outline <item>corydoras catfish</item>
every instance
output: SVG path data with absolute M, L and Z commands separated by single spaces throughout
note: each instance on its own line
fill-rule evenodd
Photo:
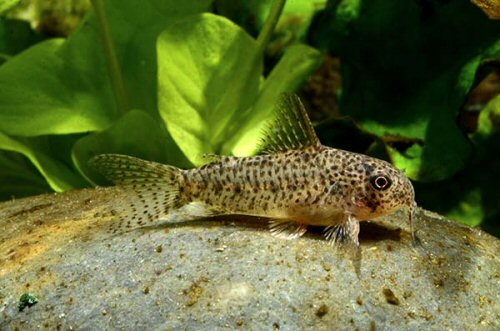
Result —
M 259 155 L 247 157 L 216 156 L 212 162 L 199 168 L 184 170 L 176 167 L 118 154 L 103 154 L 94 157 L 90 162 L 107 178 L 131 191 L 135 197 L 129 201 L 125 216 L 110 227 L 114 231 L 152 225 L 164 222 L 172 212 L 192 206 L 197 210 L 196 217 L 219 215 L 243 214 L 268 218 L 270 231 L 275 236 L 288 239 L 298 238 L 306 232 L 308 225 L 324 226 L 324 236 L 330 243 L 350 242 L 358 246 L 359 222 L 392 213 L 402 208 L 408 212 L 411 228 L 411 219 L 416 206 L 413 186 L 405 174 L 387 162 L 371 157 L 321 145 L 304 108 L 297 95 L 287 94 L 282 96 L 276 108 L 275 120 L 271 122 L 262 143 L 262 151 Z

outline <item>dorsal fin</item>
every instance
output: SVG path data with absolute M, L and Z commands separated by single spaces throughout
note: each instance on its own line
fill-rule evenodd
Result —
M 289 93 L 283 93 L 280 97 L 275 108 L 275 119 L 271 121 L 264 133 L 264 137 L 259 148 L 260 153 L 273 153 L 291 150 L 305 149 L 305 148 L 314 146 L 318 147 L 322 145 L 317 137 L 311 122 L 302 103 L 296 94 Z
M 202 162 L 204 162 L 200 165 L 208 165 L 213 163 L 220 162 L 227 156 L 215 154 L 209 153 L 211 154 L 203 154 L 202 157 Z

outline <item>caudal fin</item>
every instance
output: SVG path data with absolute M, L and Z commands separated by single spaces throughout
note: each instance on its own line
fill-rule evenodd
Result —
M 110 228 L 112 232 L 156 224 L 163 219 L 172 211 L 180 207 L 183 203 L 179 194 L 181 170 L 175 167 L 124 155 L 116 154 L 102 154 L 92 158 L 89 163 L 108 179 L 118 185 L 123 187 L 131 193 L 128 201 L 120 201 L 119 213 L 121 220 L 112 224 Z

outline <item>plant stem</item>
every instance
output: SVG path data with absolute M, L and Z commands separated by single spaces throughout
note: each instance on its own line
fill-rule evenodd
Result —
M 276 26 L 286 3 L 286 0 L 275 0 L 273 3 L 268 16 L 262 30 L 259 35 L 257 40 L 259 51 L 263 53 L 269 41 Z
M 128 109 L 128 99 L 122 76 L 122 74 L 112 39 L 109 27 L 106 20 L 104 9 L 103 0 L 91 0 L 95 12 L 97 23 L 101 38 L 101 42 L 103 47 L 108 69 L 111 79 L 111 81 L 117 107 L 119 113 L 125 113 Z

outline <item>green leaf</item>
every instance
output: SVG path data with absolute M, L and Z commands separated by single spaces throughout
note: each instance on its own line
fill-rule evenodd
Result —
M 101 130 L 111 125 L 118 116 L 105 59 L 100 41 L 95 16 L 91 10 L 78 30 L 65 41 L 56 39 L 41 43 L 13 58 L 0 67 L 0 130 L 10 135 L 23 136 L 32 136 L 48 134 L 65 134 Z M 153 114 L 157 114 L 156 101 L 155 45 L 155 40 L 162 27 L 175 18 L 204 10 L 210 5 L 211 1 L 205 0 L 196 3 L 158 0 L 132 1 L 109 0 L 105 2 L 107 18 L 122 69 L 126 68 L 124 75 L 125 84 L 128 89 L 132 107 L 140 106 Z M 145 66 L 148 70 L 144 74 L 137 76 Z M 148 29 L 153 25 L 157 29 Z
M 480 113 L 477 130 L 471 137 L 475 150 L 476 158 L 464 169 L 450 179 L 434 183 L 416 183 L 416 191 L 419 204 L 425 208 L 434 210 L 454 219 L 472 226 L 480 225 L 485 229 L 498 236 L 500 235 L 500 228 L 498 221 L 500 214 L 500 192 L 494 179 L 500 178 L 500 131 L 500 95 L 491 100 L 488 104 Z
M 500 147 L 497 140 L 495 140 L 500 134 L 500 96 L 497 96 L 491 100 L 481 112 L 479 116 L 477 131 L 472 135 L 471 139 L 476 147 L 478 154 L 477 161 L 483 161 L 494 155 L 499 156 L 500 154 Z
M 0 14 L 12 8 L 18 4 L 21 0 L 0 0 Z
M 32 30 L 29 22 L 13 19 L 8 19 L 4 17 L 0 17 L 0 60 L 5 60 L 34 44 L 41 41 L 42 37 Z
M 403 3 L 396 0 L 378 0 L 373 1 L 347 0 L 331 5 L 315 23 L 318 28 L 314 36 L 318 45 L 340 55 L 343 69 L 343 90 L 340 108 L 343 113 L 352 117 L 365 129 L 377 135 L 389 145 L 388 151 L 396 166 L 406 169 L 412 178 L 421 181 L 435 181 L 449 178 L 464 168 L 472 154 L 470 142 L 457 125 L 456 117 L 467 95 L 476 82 L 477 74 L 482 62 L 500 50 L 500 26 L 495 22 L 487 20 L 481 12 L 470 3 L 457 0 L 446 2 L 424 2 Z
M 255 102 L 249 109 L 236 113 L 231 121 L 233 124 L 233 134 L 225 144 L 222 150 L 223 154 L 231 154 L 243 156 L 253 154 L 257 149 L 260 138 L 267 122 L 273 115 L 273 109 L 280 94 L 298 90 L 309 76 L 317 69 L 322 60 L 322 56 L 320 52 L 308 46 L 297 44 L 286 49 L 283 56 L 266 79 L 262 85 L 261 90 Z
M 63 191 L 75 188 L 76 187 L 81 187 L 85 185 L 81 178 L 71 171 L 71 169 L 67 165 L 51 156 L 48 152 L 50 148 L 47 143 L 46 137 L 40 137 L 29 139 L 23 139 L 15 140 L 0 132 L 0 149 L 8 151 L 20 153 L 28 158 L 46 179 L 52 189 L 56 191 Z
M 272 54 L 276 50 L 281 50 L 283 46 L 299 41 L 303 41 L 315 13 L 321 9 L 326 5 L 327 0 L 288 0 L 274 32 L 274 37 L 269 47 Z M 266 20 L 273 2 L 272 0 L 219 0 L 215 2 L 216 12 L 228 18 L 232 21 L 245 28 L 250 33 L 256 32 L 261 30 Z
M 209 14 L 202 14 L 178 21 L 163 32 L 158 40 L 159 86 L 159 100 L 160 112 L 172 136 L 186 156 L 195 164 L 203 163 L 203 153 L 219 153 L 226 137 L 225 132 L 233 113 L 248 108 L 257 95 L 261 77 L 262 67 L 256 53 L 257 43 L 235 24 L 224 18 Z
M 479 184 L 480 189 L 482 210 L 484 214 L 483 218 L 475 222 L 482 224 L 483 228 L 500 237 L 500 225 L 497 220 L 500 219 L 500 191 L 496 185 L 492 185 L 492 179 L 500 178 L 500 96 L 496 96 L 481 112 L 479 119 L 477 132 L 472 137 L 472 141 L 476 148 L 477 157 L 472 169 L 469 172 L 473 178 L 469 180 Z M 463 219 L 469 219 L 467 214 Z
M 272 115 L 271 111 L 278 96 L 283 92 L 296 90 L 319 64 L 321 60 L 319 52 L 309 47 L 302 45 L 291 46 L 266 80 L 261 77 L 261 55 L 257 54 L 257 43 L 237 26 L 225 19 L 211 14 L 204 14 L 179 21 L 162 33 L 158 42 L 159 72 L 159 92 L 160 112 L 172 136 L 189 159 L 195 164 L 204 163 L 203 154 L 207 153 L 247 155 L 255 151 L 263 125 Z
M 23 151 L 42 173 L 54 189 L 61 190 L 84 186 L 84 179 L 67 180 L 66 172 L 73 176 L 73 165 L 65 163 L 70 154 L 65 154 L 68 146 L 63 150 L 46 148 L 52 144 L 72 145 L 66 134 L 70 134 L 104 130 L 120 119 L 115 102 L 94 13 L 90 12 L 78 30 L 66 40 L 56 39 L 43 42 L 10 59 L 0 67 L 0 131 L 13 136 L 34 138 L 18 138 L 26 145 Z M 128 90 L 131 105 L 142 105 L 155 119 L 147 125 L 156 125 L 161 120 L 157 108 L 156 37 L 174 19 L 205 10 L 210 6 L 211 0 L 179 3 L 173 0 L 147 0 L 139 2 L 114 0 L 106 0 L 106 16 L 123 73 L 124 83 Z M 167 161 L 176 165 L 187 164 L 180 151 L 173 146 L 172 139 L 164 132 L 166 146 L 171 155 Z M 64 164 L 67 170 L 59 172 L 50 170 L 46 160 L 58 165 Z M 38 135 L 58 135 L 50 137 L 51 143 L 45 142 L 39 152 Z M 8 144 L 0 147 L 11 151 L 12 147 Z M 123 139 L 128 133 L 124 133 L 116 139 Z
M 191 165 L 184 156 L 175 144 L 162 124 L 154 119 L 144 111 L 136 110 L 132 110 L 115 123 L 108 129 L 101 132 L 94 133 L 82 138 L 74 145 L 72 157 L 79 170 L 88 178 L 94 182 L 103 183 L 105 182 L 99 174 L 86 163 L 94 155 L 109 153 L 115 153 L 135 156 L 144 159 L 169 164 L 174 164 L 178 166 L 190 167 Z
M 272 4 L 272 0 L 216 0 L 214 3 L 215 11 L 220 15 L 226 17 L 246 30 L 247 32 L 256 37 L 258 33 L 262 28 L 266 19 Z
M 67 63 L 57 54 L 63 42 L 63 39 L 52 39 L 38 44 L 3 64 L 0 68 L 0 131 L 10 135 L 25 136 L 35 136 L 49 134 L 61 134 L 83 132 L 102 129 L 110 124 L 113 116 L 110 110 L 112 106 L 109 101 L 109 90 L 99 86 L 95 86 L 67 67 Z
M 31 163 L 28 159 L 21 154 L 16 152 L 0 151 L 0 184 L 0 201 L 40 194 L 52 191 L 50 187 L 47 183 L 44 178 Z
M 128 98 L 130 109 L 142 109 L 159 118 L 157 103 L 157 74 L 156 41 L 160 33 L 175 20 L 190 15 L 202 12 L 209 8 L 213 0 L 205 0 L 180 2 L 176 0 L 151 0 L 135 1 L 105 0 L 104 4 L 106 17 L 121 68 L 126 89 L 128 93 Z M 98 27 L 94 12 L 90 11 L 85 20 L 78 30 L 71 35 L 61 51 L 61 55 L 68 61 L 70 67 L 80 74 L 85 73 L 89 81 L 100 88 L 110 85 L 102 49 Z
M 331 118 L 318 124 L 315 128 L 317 135 L 323 145 L 330 146 L 340 149 L 349 150 L 358 153 L 367 153 L 367 151 L 379 146 L 375 146 L 375 136 L 361 129 L 358 124 L 354 122 L 351 118 L 344 117 L 342 118 Z M 388 156 L 384 155 L 384 159 Z

